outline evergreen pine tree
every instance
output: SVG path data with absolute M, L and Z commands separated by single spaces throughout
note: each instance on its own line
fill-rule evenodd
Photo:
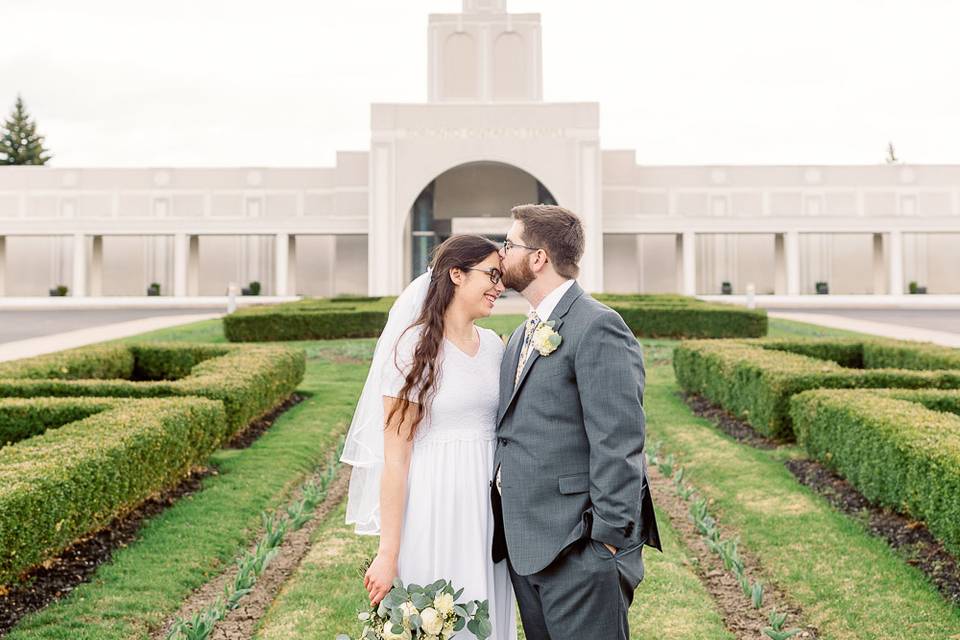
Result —
M 13 111 L 0 130 L 0 165 L 43 165 L 47 163 L 51 156 L 43 146 L 44 136 L 38 134 L 36 130 L 36 123 L 32 121 L 26 110 L 22 98 L 18 95 Z

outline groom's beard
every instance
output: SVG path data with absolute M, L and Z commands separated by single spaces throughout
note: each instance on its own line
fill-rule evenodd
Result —
M 503 283 L 505 287 L 509 288 L 521 293 L 531 284 L 536 277 L 526 260 L 522 260 L 516 268 L 503 270 Z

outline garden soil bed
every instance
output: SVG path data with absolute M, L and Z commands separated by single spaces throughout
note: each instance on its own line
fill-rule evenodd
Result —
M 342 464 L 323 502 L 316 507 L 314 516 L 299 530 L 290 532 L 285 536 L 277 554 L 258 578 L 251 592 L 243 597 L 238 608 L 228 612 L 224 620 L 218 622 L 209 638 L 213 640 L 245 640 L 252 638 L 259 622 L 265 614 L 283 585 L 297 569 L 302 559 L 310 551 L 312 533 L 321 525 L 328 514 L 339 504 L 346 494 L 349 486 L 350 468 Z M 238 569 L 235 564 L 231 569 L 213 579 L 194 592 L 181 606 L 180 610 L 150 637 L 157 640 L 163 639 L 176 618 L 187 619 L 208 608 L 221 598 L 225 587 L 235 579 Z M 298 500 L 302 491 L 298 490 L 291 500 Z
M 789 613 L 784 628 L 798 628 L 802 630 L 793 638 L 808 640 L 818 637 L 816 629 L 802 624 L 804 616 L 798 605 L 789 601 L 785 593 L 765 578 L 758 562 L 746 549 L 739 547 L 738 551 L 751 582 L 758 580 L 764 585 L 763 605 L 760 609 L 754 608 L 750 597 L 745 595 L 733 573 L 726 570 L 720 557 L 709 550 L 703 538 L 695 528 L 689 513 L 689 504 L 676 494 L 673 482 L 663 476 L 654 464 L 649 469 L 649 478 L 655 504 L 669 514 L 671 524 L 689 551 L 695 558 L 694 569 L 710 595 L 714 600 L 728 630 L 739 640 L 754 640 L 767 637 L 761 632 L 764 627 L 769 627 L 769 613 L 774 609 L 781 613 Z M 724 539 L 730 535 L 728 531 L 723 534 Z

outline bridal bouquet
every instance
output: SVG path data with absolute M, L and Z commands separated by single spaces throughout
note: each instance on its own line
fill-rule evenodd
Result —
M 439 580 L 424 587 L 414 584 L 406 586 L 398 579 L 391 590 L 377 606 L 360 613 L 358 617 L 364 626 L 358 640 L 447 640 L 466 627 L 480 640 L 486 640 L 492 633 L 492 627 L 489 621 L 489 602 L 476 600 L 462 604 L 456 602 L 464 589 L 455 590 L 449 581 Z M 349 640 L 349 636 L 339 635 L 336 640 Z

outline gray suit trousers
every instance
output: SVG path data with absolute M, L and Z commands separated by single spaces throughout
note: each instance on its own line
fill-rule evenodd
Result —
M 619 550 L 614 556 L 601 542 L 588 538 L 581 538 L 564 549 L 552 563 L 542 570 L 529 576 L 518 575 L 507 557 L 509 571 L 519 605 L 523 627 L 528 640 L 630 640 L 627 613 L 633 599 L 635 590 L 643 578 L 643 543 Z

